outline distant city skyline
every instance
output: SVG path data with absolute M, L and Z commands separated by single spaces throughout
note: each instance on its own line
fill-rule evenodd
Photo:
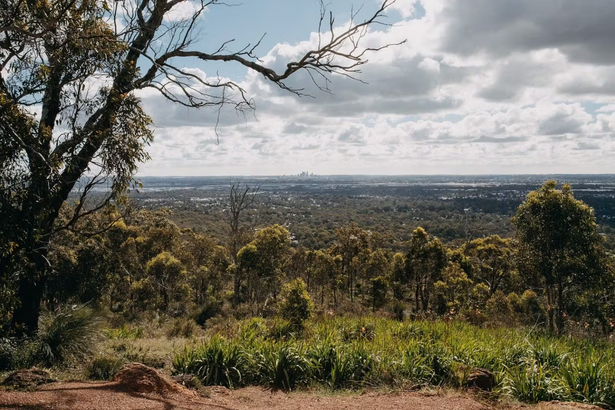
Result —
M 265 82 L 260 76 L 228 63 L 208 65 L 190 61 L 195 75 L 228 77 L 240 83 L 255 102 L 256 112 L 245 117 L 236 115 L 231 108 L 222 110 L 216 136 L 214 129 L 218 113 L 214 110 L 191 110 L 166 102 L 155 92 L 141 93 L 146 111 L 151 114 L 155 124 L 155 141 L 150 149 L 153 160 L 141 166 L 139 175 L 288 175 L 308 169 L 318 175 L 353 174 L 393 175 L 468 174 L 578 174 L 615 173 L 615 32 L 615 2 L 608 0 L 541 0 L 520 0 L 505 2 L 479 0 L 398 0 L 388 14 L 391 26 L 377 26 L 364 37 L 365 44 L 374 47 L 407 39 L 407 43 L 372 55 L 359 78 L 369 84 L 332 76 L 332 96 L 315 89 L 306 74 L 299 74 L 288 84 L 305 88 L 314 98 L 299 98 Z M 200 46 L 216 49 L 224 40 L 237 39 L 229 47 L 237 50 L 267 34 L 257 51 L 266 66 L 278 69 L 315 45 L 319 9 L 318 1 L 291 2 L 278 0 L 263 0 L 232 7 L 214 6 L 203 16 Z M 346 23 L 353 1 L 341 0 L 332 6 L 340 26 Z M 362 17 L 378 8 L 378 1 L 364 1 Z

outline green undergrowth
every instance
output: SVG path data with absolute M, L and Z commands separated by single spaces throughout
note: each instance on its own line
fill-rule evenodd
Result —
M 524 329 L 484 329 L 460 322 L 400 322 L 376 317 L 359 319 L 333 318 L 307 322 L 302 329 L 287 327 L 281 320 L 250 319 L 226 326 L 195 346 L 188 346 L 173 356 L 174 373 L 195 375 L 203 385 L 221 385 L 233 388 L 248 385 L 259 385 L 288 390 L 303 386 L 337 389 L 353 389 L 367 387 L 388 387 L 403 388 L 418 386 L 464 387 L 473 368 L 487 369 L 495 374 L 495 393 L 529 403 L 551 400 L 573 401 L 595 404 L 615 410 L 615 346 L 607 341 L 558 338 Z

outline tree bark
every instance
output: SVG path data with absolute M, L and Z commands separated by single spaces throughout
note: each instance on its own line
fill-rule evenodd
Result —
M 35 259 L 21 276 L 18 283 L 17 296 L 19 303 L 12 315 L 11 326 L 17 337 L 32 336 L 38 331 L 38 323 L 46 281 L 47 263 L 44 255 L 40 253 L 29 252 L 30 255 L 35 255 Z

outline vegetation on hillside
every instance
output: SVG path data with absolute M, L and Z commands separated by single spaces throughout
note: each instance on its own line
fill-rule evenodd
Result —
M 330 388 L 347 388 L 389 386 L 405 388 L 422 385 L 464 387 L 473 386 L 473 372 L 479 368 L 493 373 L 495 393 L 529 403 L 554 400 L 573 401 L 597 404 L 609 408 L 615 408 L 615 351 L 609 343 L 580 341 L 568 338 L 557 338 L 534 331 L 518 329 L 483 329 L 460 322 L 424 321 L 401 322 L 368 316 L 361 318 L 323 318 L 308 322 L 301 331 L 278 332 L 281 322 L 257 318 L 245 320 L 215 331 L 211 337 L 195 347 L 188 347 L 174 355 L 173 364 L 175 373 L 194 374 L 205 385 L 219 385 L 234 387 L 254 384 L 289 390 L 302 386 L 320 385 Z
M 448 385 L 458 387 L 471 386 L 470 374 L 479 368 L 494 373 L 495 392 L 529 402 L 559 399 L 613 406 L 613 333 L 615 329 L 615 286 L 612 255 L 606 251 L 591 208 L 575 198 L 569 185 L 560 189 L 552 180 L 522 202 L 511 224 L 517 229 L 512 239 L 493 235 L 456 244 L 443 242 L 422 228 L 414 229 L 401 247 L 390 249 L 381 234 L 351 223 L 336 230 L 332 246 L 311 250 L 293 243 L 291 232 L 281 224 L 256 228 L 239 213 L 224 242 L 175 225 L 168 211 L 116 207 L 81 218 L 76 229 L 57 232 L 49 252 L 49 263 L 54 266 L 42 298 L 49 315 L 36 337 L 16 339 L 9 332 L 13 298 L 1 300 L 6 338 L 1 341 L 9 353 L 0 361 L 4 369 L 34 364 L 61 366 L 89 354 L 100 333 L 91 311 L 104 312 L 108 319 L 107 339 L 136 340 L 144 335 L 131 324 L 144 321 L 164 323 L 163 338 L 189 338 L 209 333 L 173 356 L 174 372 L 196 374 L 200 383 L 233 386 L 255 384 L 287 389 L 317 384 L 331 387 Z M 94 378 L 107 378 L 123 364 L 127 346 L 119 345 L 113 356 L 94 357 L 87 370 Z M 5 281 L 0 292 L 10 295 L 16 291 L 14 284 Z M 66 204 L 59 221 L 73 214 Z M 88 309 L 74 310 L 65 306 L 87 304 Z M 229 244 L 239 250 L 233 256 Z

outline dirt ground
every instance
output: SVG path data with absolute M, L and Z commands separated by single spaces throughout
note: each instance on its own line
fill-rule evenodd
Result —
M 380 393 L 376 392 L 348 395 L 331 395 L 319 393 L 301 392 L 290 393 L 276 392 L 254 387 L 230 391 L 221 387 L 206 388 L 201 395 L 187 390 L 159 393 L 141 393 L 127 390 L 119 382 L 72 382 L 70 383 L 52 383 L 32 392 L 12 392 L 0 391 L 0 409 L 48 409 L 61 410 L 65 409 L 84 410 L 105 409 L 140 410 L 144 409 L 176 410 L 200 409 L 207 410 L 305 410 L 334 410 L 343 409 L 376 410 L 409 409 L 416 410 L 439 409 L 443 410 L 496 409 L 514 409 L 561 410 L 598 409 L 595 407 L 576 404 L 548 403 L 533 407 L 510 405 L 492 405 L 480 402 L 469 396 L 447 394 L 403 393 Z

